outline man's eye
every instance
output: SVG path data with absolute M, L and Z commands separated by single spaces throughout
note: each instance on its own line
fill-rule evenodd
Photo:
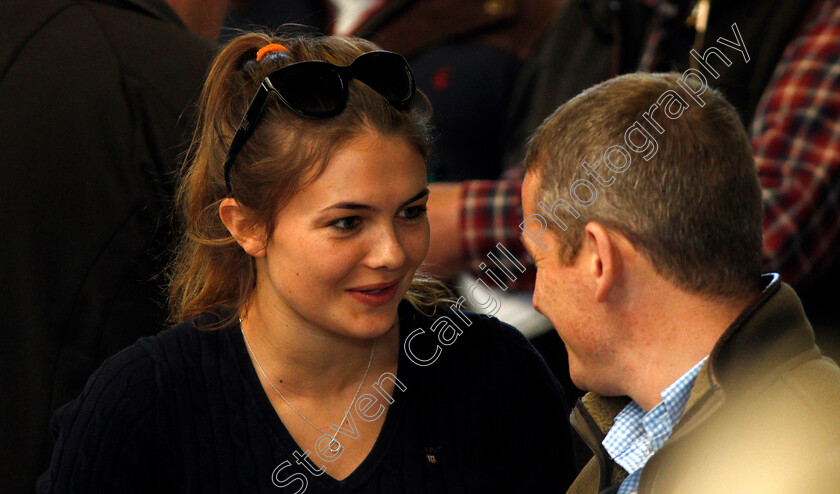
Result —
M 358 216 L 353 216 L 349 217 L 341 218 L 329 224 L 342 232 L 348 232 L 354 230 L 359 224 L 362 219 Z
M 407 219 L 418 219 L 424 216 L 427 212 L 427 208 L 424 204 L 423 206 L 413 206 L 405 209 L 399 214 L 403 217 Z

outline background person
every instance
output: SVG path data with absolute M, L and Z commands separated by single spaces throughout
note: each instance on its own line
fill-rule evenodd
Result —
M 189 105 L 197 98 L 205 72 L 216 48 L 213 42 L 228 8 L 228 0 L 6 0 L 0 3 L 0 154 L 5 176 L 0 183 L 0 207 L 7 213 L 1 226 L 6 240 L 0 247 L 0 297 L 5 322 L 0 343 L 0 393 L 5 399 L 0 411 L 0 492 L 31 493 L 37 476 L 47 467 L 52 446 L 48 423 L 55 409 L 78 395 L 87 378 L 110 354 L 165 327 L 166 317 L 163 272 L 173 234 L 169 208 L 175 189 L 172 178 L 191 123 Z
M 527 259 L 520 238 L 522 159 L 527 138 L 546 116 L 584 89 L 616 75 L 637 71 L 685 71 L 691 64 L 690 50 L 694 47 L 700 54 L 716 45 L 720 36 L 732 41 L 732 24 L 736 22 L 750 56 L 749 63 L 736 51 L 722 48 L 732 65 L 728 66 L 714 55 L 710 58 L 721 78 L 708 77 L 709 86 L 719 88 L 731 100 L 748 131 L 763 193 L 764 211 L 764 269 L 779 272 L 785 281 L 795 286 L 818 333 L 818 342 L 834 359 L 840 358 L 840 322 L 834 299 L 833 281 L 840 270 L 836 257 L 840 228 L 838 197 L 840 193 L 840 136 L 834 127 L 840 112 L 840 75 L 835 69 L 840 61 L 840 3 L 836 0 L 765 2 L 750 0 L 709 2 L 705 31 L 698 31 L 697 1 L 582 0 L 565 3 L 552 26 L 526 63 L 514 92 L 512 120 L 520 125 L 508 135 L 512 143 L 504 164 L 509 168 L 500 180 L 433 184 L 429 209 L 433 227 L 427 264 L 439 274 L 451 276 L 467 268 L 478 275 L 485 255 L 500 242 L 523 262 Z M 513 285 L 526 290 L 534 287 L 530 269 Z
M 200 120 L 179 198 L 186 229 L 174 266 L 171 304 L 177 326 L 136 343 L 108 360 L 93 376 L 80 397 L 55 413 L 57 441 L 50 470 L 39 480 L 38 492 L 65 492 L 80 484 L 91 490 L 130 492 L 277 492 L 278 487 L 290 492 L 509 492 L 565 489 L 573 475 L 570 437 L 562 390 L 534 349 L 515 330 L 491 318 L 449 309 L 440 298 L 436 283 L 416 273 L 428 246 L 426 155 L 428 147 L 428 105 L 421 93 L 415 94 L 411 72 L 403 58 L 360 39 L 313 36 L 290 29 L 275 37 L 251 33 L 234 39 L 216 58 L 202 95 Z
M 580 163 L 601 161 L 615 179 L 611 185 L 597 188 L 577 214 L 558 206 L 542 237 L 525 237 L 525 245 L 538 266 L 533 305 L 553 322 L 568 351 L 570 376 L 577 386 L 588 391 L 571 415 L 574 428 L 595 454 L 568 492 L 572 493 L 800 492 L 804 485 L 833 490 L 840 464 L 840 369 L 814 345 L 814 335 L 795 292 L 775 274 L 761 276 L 761 194 L 747 136 L 733 107 L 715 89 L 704 92 L 705 106 L 690 105 L 669 118 L 660 118 L 659 148 L 648 160 L 627 141 L 626 131 L 638 123 L 655 133 L 642 118 L 652 103 L 667 95 L 674 101 L 693 101 L 677 82 L 681 74 L 628 74 L 595 86 L 563 105 L 540 127 L 529 146 L 522 197 L 524 215 L 545 214 L 540 204 L 570 199 L 570 187 L 588 176 Z M 627 147 L 621 157 L 611 161 L 604 152 L 616 145 Z M 695 94 L 701 88 L 694 80 L 687 84 Z

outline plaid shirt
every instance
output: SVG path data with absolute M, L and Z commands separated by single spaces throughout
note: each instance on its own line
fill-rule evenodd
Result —
M 829 0 L 801 34 L 788 45 L 761 99 L 750 129 L 751 144 L 763 191 L 764 205 L 764 247 L 765 269 L 780 272 L 787 283 L 796 284 L 812 271 L 834 260 L 840 225 L 840 77 L 840 0 Z M 499 181 L 466 181 L 462 186 L 461 242 L 471 270 L 477 273 L 483 256 L 501 241 L 522 262 L 530 262 L 521 242 L 519 225 L 522 221 L 521 189 L 522 167 L 510 171 Z M 533 288 L 533 270 L 528 270 L 530 277 L 521 279 L 513 284 L 517 289 Z
M 778 271 L 788 283 L 794 283 L 835 259 L 840 220 L 840 84 L 840 1 L 829 1 L 824 7 L 810 27 L 787 47 L 768 87 L 762 97 L 750 129 L 751 143 L 763 191 L 764 205 L 764 256 L 769 270 Z
M 469 269 L 475 273 L 481 273 L 480 267 L 485 261 L 485 254 L 494 250 L 497 243 L 503 243 L 513 256 L 525 264 L 529 263 L 533 266 L 532 260 L 525 250 L 520 237 L 522 231 L 519 226 L 523 219 L 521 200 L 521 190 L 524 168 L 520 166 L 506 172 L 500 181 L 468 181 L 462 183 L 462 210 L 460 230 L 462 234 L 462 247 L 469 260 Z M 528 269 L 515 281 L 508 283 L 511 287 L 519 289 L 531 289 L 535 282 L 535 269 Z

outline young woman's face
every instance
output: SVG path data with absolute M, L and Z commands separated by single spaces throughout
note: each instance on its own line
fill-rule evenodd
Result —
M 264 256 L 257 258 L 257 302 L 277 311 L 289 324 L 301 324 L 350 337 L 369 338 L 382 334 L 395 324 L 397 306 L 409 287 L 415 271 L 426 255 L 429 244 L 429 225 L 425 211 L 428 194 L 423 156 L 405 138 L 368 133 L 354 139 L 333 154 L 322 175 L 292 197 L 290 201 L 278 214 L 275 228 L 267 243 Z

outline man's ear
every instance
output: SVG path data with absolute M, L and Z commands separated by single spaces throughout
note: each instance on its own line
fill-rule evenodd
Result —
M 589 222 L 585 227 L 585 237 L 584 242 L 589 254 L 587 258 L 588 266 L 586 266 L 595 282 L 595 301 L 600 302 L 605 301 L 610 293 L 615 287 L 623 268 L 622 254 L 616 240 L 604 226 L 596 222 Z
M 234 199 L 229 197 L 222 200 L 219 207 L 219 214 L 222 221 L 232 236 L 243 249 L 248 254 L 256 258 L 265 256 L 266 239 L 264 229 L 252 225 L 246 214 L 247 210 Z

